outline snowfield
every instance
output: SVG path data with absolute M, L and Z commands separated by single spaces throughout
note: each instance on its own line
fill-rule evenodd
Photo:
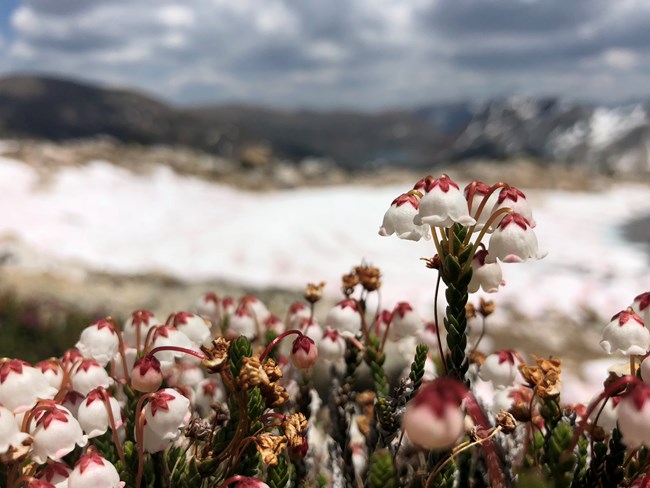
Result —
M 393 198 L 409 187 L 340 187 L 257 193 L 249 193 L 190 177 L 179 176 L 162 166 L 149 175 L 137 175 L 99 160 L 80 167 L 63 168 L 43 183 L 34 169 L 21 162 L 0 157 L 0 238 L 16 237 L 44 258 L 20 265 L 44 268 L 72 263 L 89 269 L 120 273 L 162 272 L 189 281 L 225 279 L 250 285 L 302 288 L 307 281 L 327 281 L 330 294 L 337 294 L 340 276 L 363 258 L 381 268 L 384 276 L 383 302 L 390 306 L 402 298 L 416 303 L 424 313 L 431 315 L 434 275 L 418 258 L 435 254 L 431 241 L 415 243 L 376 235 L 383 216 Z M 538 262 L 504 265 L 504 277 L 508 285 L 492 297 L 500 304 L 509 304 L 526 316 L 537 317 L 552 310 L 575 317 L 590 308 L 605 319 L 628 305 L 637 294 L 650 289 L 647 255 L 643 247 L 625 242 L 617 231 L 624 222 L 650 213 L 650 187 L 629 185 L 618 185 L 602 193 L 573 193 L 558 191 L 527 191 L 533 205 L 538 241 L 549 256 Z

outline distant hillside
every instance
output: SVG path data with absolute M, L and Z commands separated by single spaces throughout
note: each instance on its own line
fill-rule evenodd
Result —
M 614 107 L 600 106 L 548 98 L 514 97 L 495 99 L 480 106 L 466 102 L 433 104 L 416 108 L 373 113 L 346 111 L 282 111 L 259 107 L 234 105 L 193 108 L 177 108 L 137 92 L 102 88 L 73 81 L 33 76 L 15 76 L 0 79 L 0 137 L 37 138 L 59 141 L 105 135 L 126 143 L 179 145 L 254 164 L 263 164 L 276 160 L 298 161 L 312 157 L 326 159 L 343 168 L 408 167 L 426 167 L 464 159 L 525 157 L 569 164 L 584 164 L 603 172 L 650 172 L 650 104 L 642 102 Z

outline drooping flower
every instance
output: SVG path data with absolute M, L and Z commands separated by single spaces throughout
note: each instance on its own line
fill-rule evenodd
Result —
M 270 330 L 274 331 L 278 335 L 282 334 L 285 330 L 285 326 L 281 319 L 275 315 L 270 315 L 264 322 L 264 326 L 265 330 Z
M 244 295 L 239 302 L 239 307 L 246 307 L 250 309 L 252 313 L 254 318 L 261 324 L 267 319 L 270 314 L 269 310 L 263 302 L 256 297 L 252 295 Z
M 212 405 L 218 402 L 223 401 L 224 397 L 223 392 L 216 381 L 210 378 L 206 378 L 199 382 L 195 387 L 195 406 L 202 415 L 207 415 L 212 409 Z
M 153 334 L 152 350 L 158 347 L 169 346 L 173 346 L 185 349 L 196 349 L 194 345 L 187 335 L 175 328 L 167 326 L 159 326 Z M 156 357 L 160 362 L 162 371 L 166 372 L 174 365 L 175 359 L 183 356 L 183 352 L 171 350 L 154 352 Z
M 488 250 L 481 249 L 476 252 L 472 261 L 472 276 L 468 288 L 469 293 L 476 293 L 480 288 L 487 293 L 494 293 L 498 291 L 499 286 L 505 285 L 505 282 L 502 278 L 502 272 L 500 264 L 496 261 L 491 263 L 485 261 L 488 255 Z
M 309 369 L 314 365 L 318 357 L 318 349 L 314 341 L 306 335 L 301 335 L 296 339 L 294 340 L 291 353 L 291 360 L 294 365 L 295 366 L 300 369 Z
M 523 192 L 515 187 L 505 187 L 499 192 L 497 201 L 491 211 L 492 214 L 503 208 L 509 208 L 513 210 L 513 212 L 519 214 L 526 219 L 533 229 L 536 225 L 534 219 L 533 221 L 532 209 Z M 493 224 L 493 228 L 497 227 L 501 219 L 497 217 Z
M 388 236 L 395 234 L 398 238 L 409 240 L 418 241 L 422 238 L 428 239 L 430 235 L 429 227 L 425 225 L 418 225 L 414 224 L 414 218 L 418 215 L 419 203 L 419 199 L 415 195 L 406 193 L 395 198 L 386 212 L 384 216 L 382 225 L 379 231 L 379 235 L 384 236 Z
M 12 448 L 17 449 L 25 443 L 29 442 L 30 436 L 26 433 L 20 431 L 17 424 L 13 413 L 2 405 L 0 405 L 0 456 L 4 455 Z
M 202 295 L 197 301 L 195 306 L 198 314 L 207 319 L 215 323 L 217 323 L 222 318 L 222 312 L 221 301 L 216 293 L 212 292 L 209 292 Z
M 140 348 L 144 344 L 147 334 L 152 327 L 162 325 L 156 316 L 151 312 L 147 310 L 135 310 L 132 314 L 125 322 L 123 326 L 123 340 L 132 347 L 136 347 L 138 340 L 138 333 L 140 337 Z
M 56 488 L 68 488 L 68 479 L 72 469 L 62 462 L 49 462 L 38 476 L 40 479 L 50 484 Z
M 355 300 L 349 299 L 344 299 L 331 308 L 326 317 L 326 325 L 341 332 L 346 331 L 355 334 L 361 330 L 361 318 Z
M 398 341 L 404 338 L 413 336 L 415 333 L 423 328 L 423 322 L 421 318 L 408 302 L 398 302 L 395 306 L 392 312 L 391 317 L 389 333 L 389 339 L 393 341 Z
M 650 447 L 650 385 L 643 382 L 635 382 L 623 395 L 619 404 L 616 408 L 618 415 L 618 427 L 622 435 L 622 442 L 627 446 L 633 449 L 643 446 Z
M 641 316 L 646 326 L 650 328 L 650 291 L 641 294 L 635 297 L 634 301 L 631 307 L 639 316 Z
M 80 363 L 76 369 L 72 372 L 71 377 L 72 386 L 74 390 L 85 396 L 92 390 L 100 386 L 106 388 L 113 384 L 113 380 L 108 374 L 106 370 L 96 361 L 91 359 L 87 359 Z
M 525 261 L 529 259 L 540 259 L 544 257 L 546 253 L 540 253 L 536 236 L 527 220 L 519 214 L 513 213 L 505 216 L 501 221 L 499 225 L 490 238 L 487 258 L 485 262 L 492 263 L 498 259 L 507 263 L 516 263 Z
M 474 230 L 476 232 L 482 230 L 487 222 L 492 213 L 492 210 L 498 198 L 498 193 L 495 191 L 490 193 L 491 187 L 485 183 L 480 181 L 473 181 L 466 186 L 464 190 L 465 197 L 470 205 L 470 197 L 471 199 L 471 206 L 470 211 L 471 215 L 475 217 L 477 221 Z M 476 214 L 483 201 L 488 194 L 490 194 L 482 209 L 480 215 L 476 218 Z
M 421 387 L 416 396 L 407 406 L 403 419 L 402 426 L 409 439 L 415 444 L 428 449 L 444 449 L 452 447 L 463 434 L 465 429 L 465 416 L 462 406 L 467 390 L 462 384 L 455 380 L 448 378 L 439 378 Z
M 463 225 L 472 225 L 477 222 L 469 215 L 467 202 L 458 185 L 445 174 L 438 179 L 428 176 L 416 183 L 414 189 L 424 193 L 419 204 L 418 213 L 414 218 L 414 225 L 428 225 L 438 227 L 449 227 L 455 223 L 459 223 Z
M 132 388 L 138 391 L 147 393 L 157 391 L 163 380 L 163 376 L 160 363 L 156 357 L 151 355 L 146 355 L 135 362 L 130 379 Z
M 345 340 L 337 330 L 327 327 L 323 335 L 323 339 L 319 342 L 318 351 L 319 357 L 329 361 L 336 362 L 344 357 L 346 346 Z
M 644 355 L 650 348 L 650 331 L 645 327 L 641 318 L 630 308 L 613 316 L 609 324 L 605 327 L 600 345 L 609 355 L 618 350 L 625 355 Z
M 287 324 L 289 329 L 293 329 L 299 327 L 303 319 L 309 319 L 311 315 L 309 306 L 302 302 L 296 301 L 291 304 L 288 311 L 287 320 Z
M 507 387 L 512 386 L 517 374 L 518 369 L 515 364 L 515 357 L 511 350 L 500 350 L 487 356 L 480 368 L 478 372 L 479 377 L 485 381 L 490 381 L 496 387 Z
M 180 430 L 186 426 L 190 417 L 189 404 L 190 400 L 175 390 L 170 388 L 165 388 L 153 394 L 149 401 L 145 407 L 145 419 L 149 428 L 164 439 L 170 439 L 174 440 L 178 438 L 180 434 Z
M 120 477 L 115 467 L 110 462 L 93 450 L 89 450 L 78 460 L 68 479 L 68 488 L 86 488 L 90 487 L 105 488 L 121 488 L 125 486 L 124 482 L 120 481 Z
M 0 403 L 13 412 L 31 407 L 39 399 L 51 399 L 56 395 L 57 389 L 51 386 L 41 370 L 30 366 L 27 362 L 15 359 L 13 359 L 0 363 Z
M 84 358 L 93 359 L 98 362 L 101 366 L 106 366 L 110 360 L 114 357 L 118 350 L 119 346 L 119 341 L 116 333 L 114 324 L 108 319 L 102 319 L 92 323 L 82 331 L 80 338 L 75 347 L 80 351 Z
M 252 311 L 249 307 L 240 305 L 229 317 L 228 326 L 226 333 L 226 338 L 233 340 L 241 335 L 249 339 L 254 339 L 257 335 L 258 323 Z
M 48 359 L 38 363 L 33 367 L 40 369 L 43 374 L 45 378 L 52 387 L 58 390 L 61 386 L 63 378 L 63 372 L 57 360 L 53 359 Z
M 30 432 L 34 440 L 32 447 L 32 459 L 39 464 L 44 464 L 49 459 L 57 461 L 72 451 L 77 445 L 81 447 L 87 445 L 88 439 L 84 434 L 80 425 L 68 410 L 48 399 L 47 409 L 38 413 L 31 423 Z
M 89 393 L 84 401 L 80 404 L 77 415 L 77 419 L 83 430 L 90 439 L 104 434 L 110 426 L 110 420 L 104 402 L 103 397 L 104 393 L 101 388 L 97 388 Z M 120 406 L 116 399 L 106 393 L 109 403 L 115 424 L 115 428 L 118 429 L 123 425 Z

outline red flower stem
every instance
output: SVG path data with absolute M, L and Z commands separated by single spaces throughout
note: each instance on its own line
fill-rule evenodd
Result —
M 39 412 L 51 410 L 53 408 L 52 405 L 45 404 L 41 403 L 44 401 L 39 401 L 23 418 L 21 426 L 21 431 L 29 434 L 29 427 L 31 423 Z
M 107 317 L 114 326 L 114 330 L 118 338 L 119 346 L 119 351 L 122 362 L 123 369 L 124 373 L 124 380 L 128 381 L 129 376 L 128 369 L 125 352 L 125 346 L 122 335 L 120 325 L 111 317 Z
M 136 479 L 136 488 L 140 488 L 141 484 L 144 466 L 144 438 L 143 440 L 144 427 L 145 413 L 143 409 L 144 403 L 146 400 L 152 397 L 155 393 L 148 393 L 140 397 L 137 404 L 135 412 L 135 418 L 136 422 L 135 431 L 136 443 L 138 450 L 138 469 Z
M 580 423 L 576 426 L 570 446 L 567 451 L 572 451 L 576 446 L 580 436 L 586 428 L 588 420 L 591 415 L 601 401 L 605 398 L 611 397 L 613 393 L 615 393 L 623 387 L 632 385 L 640 381 L 635 376 L 626 375 L 609 384 L 601 394 L 594 400 L 590 404 L 584 414 Z
M 119 440 L 115 420 L 111 406 L 109 396 L 105 388 L 101 387 L 100 390 L 103 402 L 106 409 L 111 428 L 113 440 L 120 460 L 123 466 L 127 466 L 122 446 Z
M 175 346 L 160 346 L 155 348 L 148 353 L 148 356 L 154 356 L 156 352 L 169 351 L 174 351 L 179 352 L 193 356 L 202 360 L 207 360 L 206 356 L 198 352 L 186 348 Z
M 511 186 L 507 183 L 503 182 L 499 182 L 492 186 L 488 192 L 483 198 L 480 204 L 474 217 L 478 221 L 479 218 L 491 195 L 497 190 L 501 188 L 508 188 Z M 471 207 L 471 201 L 470 204 Z
M 260 356 L 260 361 L 263 361 L 277 344 L 282 340 L 289 335 L 294 334 L 298 335 L 301 337 L 305 335 L 297 329 L 293 329 L 283 333 L 274 339 L 266 348 Z
M 149 329 L 145 338 L 145 342 L 143 348 L 143 352 L 146 352 L 148 348 L 149 347 L 155 333 L 160 326 L 154 326 Z

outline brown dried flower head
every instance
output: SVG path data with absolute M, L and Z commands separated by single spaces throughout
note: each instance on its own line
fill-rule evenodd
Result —
M 268 388 L 262 390 L 263 395 L 267 401 L 267 406 L 270 408 L 276 408 L 286 403 L 289 399 L 289 395 L 283 386 L 276 382 L 271 384 Z
M 561 379 L 561 360 L 556 358 L 545 359 L 532 355 L 537 364 L 536 366 L 530 366 L 523 364 L 518 367 L 524 379 L 540 398 L 544 399 L 557 397 L 560 393 Z
M 441 260 L 438 254 L 437 254 L 430 258 L 420 258 L 421 260 L 425 262 L 425 266 L 429 269 L 440 269 L 441 265 Z
M 283 376 L 282 372 L 280 368 L 277 364 L 274 359 L 268 358 L 262 366 L 264 371 L 268 377 L 271 382 L 275 382 L 281 379 Z
M 482 296 L 480 299 L 479 308 L 479 312 L 483 317 L 487 317 L 493 313 L 495 311 L 496 307 L 495 303 L 491 300 L 485 300 Z
M 243 389 L 247 390 L 257 386 L 261 388 L 270 386 L 271 382 L 267 374 L 263 369 L 258 355 L 254 355 L 251 357 L 247 357 L 243 358 L 243 364 L 237 380 L 239 384 Z
M 258 450 L 261 455 L 263 463 L 269 466 L 273 466 L 278 464 L 278 457 L 286 447 L 287 443 L 287 438 L 284 436 L 275 435 L 269 432 L 258 435 L 255 439 L 256 445 Z
M 469 353 L 468 358 L 470 364 L 475 364 L 479 366 L 480 367 L 483 363 L 485 360 L 486 356 L 483 352 L 476 350 L 474 350 Z
M 201 346 L 201 350 L 206 357 L 201 363 L 207 370 L 210 373 L 218 373 L 224 368 L 228 360 L 228 354 L 230 343 L 231 342 L 222 337 L 215 338 L 209 347 L 205 346 Z
M 468 302 L 465 307 L 466 315 L 466 319 L 471 319 L 476 317 L 476 309 L 474 305 L 470 302 Z
M 515 418 L 511 413 L 501 410 L 496 417 L 496 422 L 497 424 L 505 434 L 509 434 L 515 430 L 517 424 Z
M 206 441 L 210 438 L 212 430 L 212 426 L 210 422 L 204 419 L 197 417 L 193 417 L 190 421 L 188 425 L 185 430 L 185 436 L 191 439 L 202 441 Z
M 293 448 L 297 448 L 302 446 L 305 432 L 308 426 L 308 422 L 305 416 L 301 413 L 296 413 L 286 417 L 283 423 L 283 429 L 290 446 Z
M 351 272 L 342 276 L 342 288 L 343 292 L 346 297 L 350 296 L 354 292 L 354 288 L 359 284 L 359 278 L 355 272 Z
M 325 282 L 321 282 L 318 284 L 308 283 L 305 290 L 304 297 L 306 301 L 313 304 L 321 300 L 324 286 L 325 286 Z
M 355 267 L 355 271 L 358 277 L 360 282 L 364 289 L 370 292 L 378 290 L 381 286 L 381 279 L 380 281 L 381 274 L 380 269 L 369 265 L 362 265 Z

